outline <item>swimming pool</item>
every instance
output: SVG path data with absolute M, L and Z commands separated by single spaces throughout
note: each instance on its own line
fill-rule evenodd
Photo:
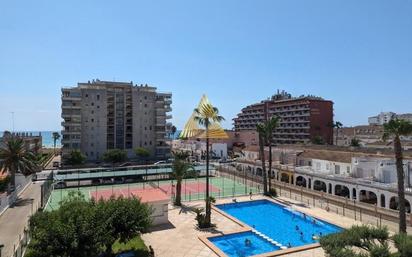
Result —
M 250 256 L 256 255 L 268 252 L 272 252 L 281 249 L 273 244 L 252 232 L 248 232 L 244 232 L 233 234 L 215 237 L 209 238 L 209 242 L 210 241 L 221 250 L 229 257 Z M 245 244 L 245 240 L 249 240 L 249 243 Z
M 306 215 L 268 200 L 257 200 L 253 201 L 216 205 L 216 207 L 251 227 L 262 237 L 268 237 L 269 239 L 281 244 L 283 247 L 294 247 L 306 245 L 318 242 L 319 236 L 340 232 L 342 228 Z

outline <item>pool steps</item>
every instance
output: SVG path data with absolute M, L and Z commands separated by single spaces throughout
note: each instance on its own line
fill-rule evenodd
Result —
M 288 248 L 287 247 L 282 245 L 276 241 L 272 239 L 260 232 L 254 229 L 252 229 L 252 232 L 259 236 L 263 238 L 274 245 L 275 245 L 281 249 L 283 250 Z

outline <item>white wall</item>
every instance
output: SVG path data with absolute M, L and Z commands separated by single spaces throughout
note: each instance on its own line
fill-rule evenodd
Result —
M 344 176 L 348 176 L 352 173 L 351 163 L 345 163 L 329 161 L 327 160 L 313 159 L 312 162 L 312 169 L 317 172 L 323 174 L 331 174 Z

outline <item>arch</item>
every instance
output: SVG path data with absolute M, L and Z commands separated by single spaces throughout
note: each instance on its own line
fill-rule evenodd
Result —
M 370 204 L 376 204 L 377 206 L 377 196 L 374 192 L 366 190 L 360 190 L 359 197 L 359 201 L 362 202 Z
M 350 198 L 350 191 L 348 187 L 346 186 L 337 184 L 336 186 L 335 184 L 335 195 L 343 197 Z
M 356 188 L 353 188 L 352 191 L 352 199 L 355 199 L 353 200 L 357 199 L 357 193 Z
M 315 180 L 313 184 L 313 189 L 317 191 L 322 191 L 326 193 L 327 191 L 327 186 L 325 182 L 319 180 Z
M 262 168 L 258 168 L 260 167 L 256 168 L 256 175 L 261 176 L 263 175 L 263 171 Z
M 252 167 L 251 166 L 247 166 L 246 170 L 247 170 L 248 173 L 252 173 Z
M 296 179 L 296 186 L 308 187 L 307 186 L 307 181 L 305 177 L 301 176 L 297 176 Z
M 395 210 L 399 210 L 399 198 L 396 196 L 390 197 L 389 208 Z M 411 207 L 410 203 L 406 198 L 405 201 L 405 208 L 407 213 L 411 213 Z
M 381 194 L 380 198 L 381 206 L 380 207 L 386 208 L 386 204 L 385 199 L 386 201 L 386 196 L 383 194 Z
M 290 178 L 289 174 L 282 172 L 280 174 L 280 181 L 288 183 L 290 183 L 290 179 L 288 178 Z

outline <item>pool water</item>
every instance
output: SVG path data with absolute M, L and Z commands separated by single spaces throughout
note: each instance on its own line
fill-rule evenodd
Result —
M 318 242 L 318 237 L 342 231 L 342 228 L 336 226 L 326 222 L 311 217 L 273 202 L 266 200 L 259 200 L 255 201 L 217 205 L 218 208 L 253 228 L 257 231 L 261 233 L 284 246 L 295 247 Z
M 274 251 L 281 249 L 268 241 L 257 235 L 251 232 L 243 232 L 239 233 L 210 238 L 208 239 L 225 253 L 228 257 L 243 257 L 256 255 Z M 246 244 L 244 240 L 250 240 L 250 243 Z

